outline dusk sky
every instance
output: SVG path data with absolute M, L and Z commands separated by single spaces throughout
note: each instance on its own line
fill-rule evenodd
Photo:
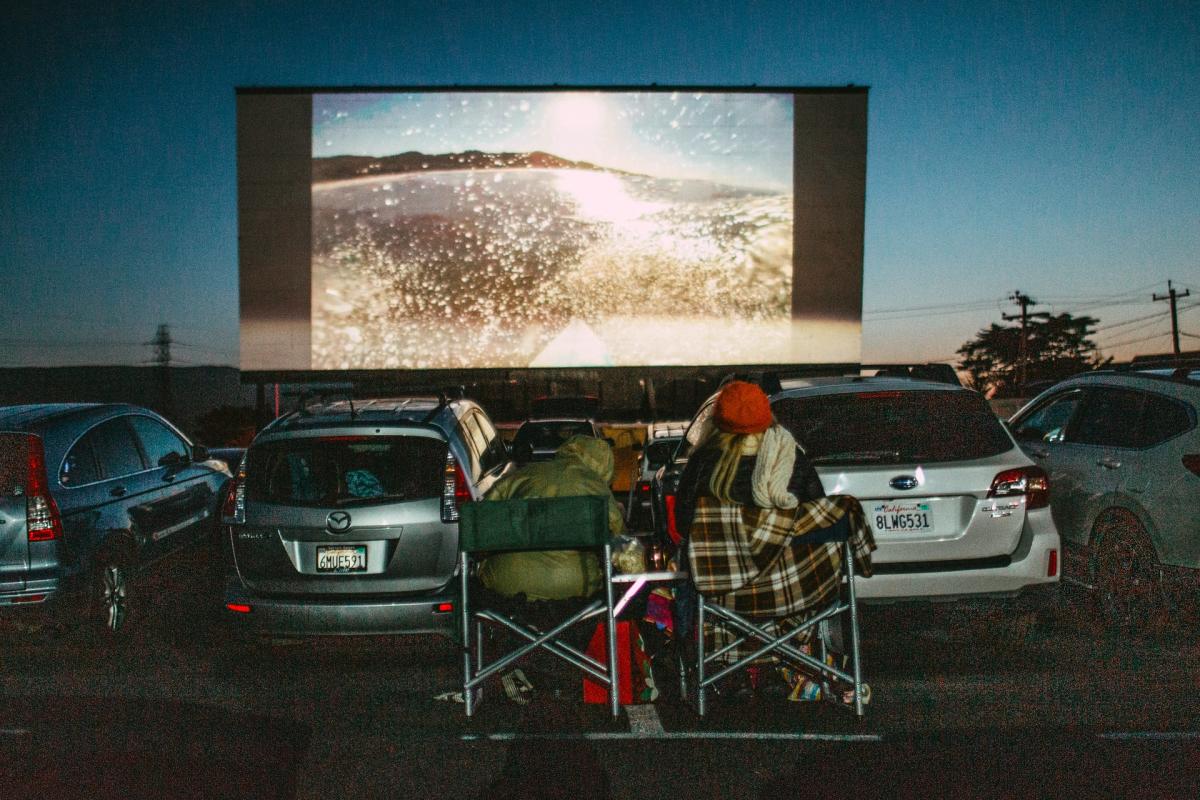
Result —
M 1101 319 L 1096 339 L 1106 356 L 1170 350 L 1168 304 L 1150 300 L 1172 280 L 1192 295 L 1179 304 L 1184 349 L 1200 346 L 1200 3 L 963 3 L 548 2 L 396 2 L 370 7 L 320 3 L 104 4 L 16 3 L 0 31 L 4 117 L 0 201 L 0 365 L 137 364 L 152 357 L 147 342 L 160 322 L 171 324 L 181 362 L 236 364 L 238 344 L 235 86 L 569 85 L 862 86 L 869 89 L 863 361 L 945 359 L 980 329 L 1017 309 L 1005 298 L 1017 288 L 1043 303 L 1036 310 L 1088 313 Z

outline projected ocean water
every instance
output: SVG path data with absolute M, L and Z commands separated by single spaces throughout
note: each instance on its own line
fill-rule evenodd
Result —
M 728 322 L 675 354 L 679 363 L 733 363 L 744 359 L 747 342 L 722 340 L 737 324 L 788 320 L 792 273 L 791 195 L 743 189 L 702 181 L 682 181 L 577 169 L 501 169 L 405 174 L 336 181 L 314 186 L 313 345 L 316 368 L 445 368 L 491 366 L 577 366 L 538 361 L 563 332 L 574 339 L 549 360 L 569 359 L 600 365 L 655 362 L 653 350 L 632 353 L 628 341 L 612 341 L 611 320 L 641 316 L 639 328 L 618 335 L 654 338 L 688 319 Z

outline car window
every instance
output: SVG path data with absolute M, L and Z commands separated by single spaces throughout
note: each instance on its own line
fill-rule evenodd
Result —
M 480 429 L 476 413 L 472 412 L 463 417 L 460 423 L 460 432 L 472 459 L 471 472 L 476 475 L 483 470 L 482 465 L 486 442 Z
M 518 431 L 514 439 L 514 447 L 528 445 L 535 449 L 544 450 L 555 450 L 570 437 L 575 435 L 596 436 L 596 431 L 589 421 L 557 421 L 555 422 L 526 422 Z
M 143 451 L 149 464 L 153 466 L 163 466 L 173 455 L 180 463 L 188 458 L 188 449 L 186 443 L 176 434 L 168 428 L 154 419 L 141 415 L 129 417 L 130 422 L 142 444 Z
M 700 439 L 708 421 L 711 417 L 715 406 L 715 397 L 700 408 L 689 425 L 682 440 L 674 453 L 674 460 L 679 461 L 685 461 L 693 449 L 700 444 Z
M 1081 390 L 1072 390 L 1052 397 L 1022 417 L 1014 421 L 1012 431 L 1014 436 L 1021 441 L 1059 442 L 1063 440 L 1067 426 L 1079 405 L 1082 395 Z
M 98 468 L 92 443 L 94 434 L 89 434 L 81 439 L 70 451 L 65 458 L 60 470 L 59 481 L 64 486 L 80 486 L 97 481 L 100 477 L 100 472 Z
M 125 417 L 110 420 L 99 425 L 87 435 L 91 442 L 102 476 L 109 479 L 129 475 L 146 469 L 133 432 L 129 426 Z
M 247 455 L 247 500 L 308 506 L 346 506 L 425 499 L 441 496 L 446 456 L 446 444 L 440 440 L 424 437 L 347 436 L 343 437 L 300 438 L 266 443 L 251 448 Z
M 1086 392 L 1078 410 L 1067 430 L 1067 442 L 1126 448 L 1138 446 L 1137 430 L 1144 394 L 1136 391 L 1103 387 L 1090 389 Z
M 907 390 L 903 391 L 876 391 L 780 398 L 771 405 L 778 421 L 791 431 L 814 463 L 835 464 L 943 462 L 984 458 L 1011 450 L 1015 446 L 998 419 L 982 397 L 972 392 Z
M 481 460 L 481 467 L 484 472 L 488 472 L 507 461 L 507 452 L 497 431 L 485 414 L 477 411 L 474 415 L 481 433 L 486 443 Z
M 1166 441 L 1194 427 L 1193 417 L 1187 406 L 1180 402 L 1161 395 L 1149 393 L 1145 397 L 1138 433 L 1138 445 L 1144 447 L 1154 446 Z

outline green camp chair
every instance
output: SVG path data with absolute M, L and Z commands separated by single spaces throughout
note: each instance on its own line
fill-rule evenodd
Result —
M 612 716 L 619 715 L 614 596 L 607 500 L 599 496 L 584 496 L 473 502 L 462 506 L 460 524 L 461 623 L 463 648 L 463 695 L 467 716 L 473 716 L 484 681 L 541 647 L 587 674 L 591 679 L 608 688 Z M 584 607 L 544 632 L 492 608 L 473 609 L 470 602 L 472 558 L 480 554 L 504 551 L 569 550 L 574 549 L 601 549 L 604 577 L 602 598 L 586 603 Z M 564 631 L 581 622 L 601 615 L 606 622 L 607 661 L 606 665 L 560 639 Z M 485 661 L 483 627 L 485 622 L 500 626 L 524 640 L 521 645 L 489 662 Z

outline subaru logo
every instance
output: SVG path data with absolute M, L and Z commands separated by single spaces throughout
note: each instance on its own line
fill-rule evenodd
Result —
M 910 490 L 918 486 L 918 481 L 916 477 L 909 475 L 901 475 L 894 478 L 889 482 L 891 487 L 898 490 Z
M 336 511 L 329 514 L 327 520 L 327 526 L 330 531 L 336 533 L 341 533 L 350 529 L 351 525 L 351 517 L 347 512 L 341 511 Z

